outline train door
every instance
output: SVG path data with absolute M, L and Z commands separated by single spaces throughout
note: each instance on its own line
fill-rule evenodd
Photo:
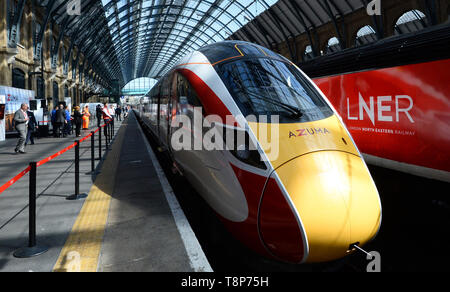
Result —
M 172 75 L 171 73 L 170 86 L 170 95 L 168 107 L 168 128 L 167 137 L 168 141 L 167 142 L 170 147 L 171 140 L 172 130 L 172 121 L 177 118 L 178 108 L 178 99 L 177 88 L 178 82 L 177 77 L 177 73 L 173 73 Z
M 190 87 L 188 81 L 179 73 L 175 73 L 173 84 L 174 86 L 174 91 L 173 95 L 176 101 L 172 104 L 172 119 L 178 118 L 171 126 L 171 130 L 170 137 L 174 144 L 170 144 L 174 160 L 189 174 L 194 174 L 202 171 L 202 163 L 198 156 L 198 152 L 194 150 L 194 143 L 195 135 L 193 127 L 194 119 L 194 107 L 199 105 L 198 100 L 194 95 L 190 94 Z
M 160 112 L 159 123 L 159 134 L 160 140 L 164 146 L 169 147 L 169 140 L 170 116 L 171 92 L 172 79 L 172 75 L 168 75 L 163 81 L 162 86 L 160 97 L 160 101 L 159 105 L 160 107 L 159 114 Z
M 217 213 L 221 214 L 224 218 L 232 218 L 235 222 L 240 222 L 246 219 L 248 212 L 247 204 L 239 182 L 235 179 L 235 175 L 228 162 L 228 158 L 224 155 L 224 151 L 218 150 L 209 151 L 203 147 L 207 145 L 203 140 L 204 136 L 209 129 L 202 127 L 203 116 L 205 113 L 201 102 L 193 87 L 185 77 L 178 73 L 175 74 L 176 83 L 175 94 L 176 100 L 172 105 L 172 118 L 179 117 L 173 124 L 171 129 L 172 149 L 172 155 L 174 159 L 181 168 L 184 174 L 199 193 Z M 201 116 L 200 125 L 194 125 L 200 121 L 194 121 L 199 114 Z M 196 146 L 200 139 L 201 144 L 199 149 Z M 176 147 L 183 150 L 178 151 L 174 149 Z
M 149 101 L 151 106 L 150 107 L 150 119 L 151 129 L 154 134 L 158 136 L 159 136 L 158 130 L 159 126 L 158 124 L 159 112 L 159 98 L 160 94 L 159 93 L 160 86 L 158 83 L 151 91 L 150 95 L 150 99 Z
M 156 99 L 157 104 L 156 109 L 157 113 L 156 114 L 156 134 L 159 138 L 160 119 L 161 115 L 161 95 L 162 91 L 161 90 L 162 86 L 162 82 L 159 86 L 158 84 L 158 89 Z

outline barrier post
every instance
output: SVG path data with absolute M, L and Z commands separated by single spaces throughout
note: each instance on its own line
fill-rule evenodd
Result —
M 112 125 L 112 137 L 114 137 L 115 133 L 115 121 L 113 118 Z
M 109 125 L 109 129 L 110 139 L 110 146 L 111 144 L 113 135 L 112 132 L 113 119 L 112 119 Z
M 97 174 L 99 173 L 95 171 L 95 159 L 96 161 L 95 154 L 95 131 L 91 131 L 91 171 L 85 174 L 90 175 Z
M 95 169 L 95 132 L 93 131 L 91 131 L 91 172 L 94 173 Z
M 99 146 L 98 150 L 99 152 L 99 158 L 97 159 L 101 160 L 102 158 L 102 130 L 103 129 L 99 128 Z
M 111 143 L 112 137 L 112 133 L 111 129 L 112 121 L 114 120 L 110 120 L 109 127 L 109 146 Z
M 108 123 L 106 123 L 104 128 L 103 131 L 104 129 L 105 139 L 105 150 L 109 149 L 108 148 L 108 132 L 107 127 L 108 129 Z
M 29 240 L 28 247 L 21 248 L 14 253 L 14 257 L 19 258 L 28 258 L 40 255 L 48 251 L 48 247 L 36 245 L 36 198 L 37 200 L 36 191 L 37 162 L 30 162 L 30 171 L 29 176 L 30 180 L 29 185 Z
M 65 199 L 70 200 L 77 200 L 82 199 L 87 197 L 88 195 L 84 193 L 82 194 L 79 193 L 79 174 L 80 170 L 79 166 L 80 160 L 79 153 L 80 145 L 80 141 L 78 140 L 74 143 L 76 143 L 75 150 L 75 194 L 70 196 Z
M 111 121 L 109 121 L 105 127 L 106 135 L 107 137 L 106 150 L 109 150 L 110 148 L 111 139 L 110 134 L 110 127 Z

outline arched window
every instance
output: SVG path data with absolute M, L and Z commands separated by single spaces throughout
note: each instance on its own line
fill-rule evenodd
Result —
M 40 76 L 38 76 L 36 80 L 36 98 L 39 99 L 44 99 L 45 91 L 45 83 L 42 77 Z
M 398 35 L 405 34 L 418 31 L 423 29 L 426 27 L 427 19 L 425 14 L 418 10 L 412 10 L 403 14 L 397 21 L 394 29 L 395 31 L 395 35 Z
M 57 44 L 57 39 L 54 37 L 52 37 L 51 47 L 51 51 L 50 51 L 53 57 L 53 53 L 55 50 L 55 48 Z
M 61 53 L 59 55 L 59 60 L 60 64 L 63 64 L 66 53 L 66 49 L 65 46 L 62 46 L 60 50 Z
M 378 40 L 377 39 L 377 38 L 375 30 L 369 25 L 362 27 L 357 33 L 357 34 L 355 42 L 356 46 L 358 46 L 372 43 Z
M 12 23 L 14 18 L 17 13 L 17 0 L 8 0 L 6 1 L 2 1 L 2 6 L 4 2 L 6 2 L 6 11 L 7 9 L 6 23 L 8 31 L 11 29 Z M 20 27 L 21 28 L 16 31 L 17 37 L 17 43 L 20 43 L 21 37 L 21 32 L 22 34 L 24 28 L 22 24 Z
M 33 41 L 34 46 L 38 45 L 37 44 L 37 39 L 41 29 L 41 25 L 40 23 L 36 21 L 34 24 L 34 28 Z
M 77 91 L 75 87 L 74 87 L 72 91 L 73 96 L 72 97 L 73 102 L 76 103 L 77 103 L 78 99 L 77 98 Z
M 329 39 L 326 49 L 326 54 L 337 52 L 341 50 L 341 46 L 339 41 L 337 37 L 334 37 Z
M 55 104 L 59 102 L 59 87 L 57 82 L 53 82 L 53 99 Z
M 303 61 L 307 61 L 310 60 L 314 58 L 312 47 L 311 45 L 308 45 L 305 50 L 303 54 Z
M 17 68 L 16 68 L 12 70 L 12 87 L 23 89 L 26 89 L 25 80 L 25 73 L 21 70 Z
M 157 80 L 150 78 L 144 77 L 142 78 L 138 78 L 131 81 L 122 88 L 122 94 L 125 95 L 144 95 L 150 91 L 157 82 Z
M 69 90 L 68 86 L 66 86 L 68 85 L 64 86 L 64 97 L 70 97 Z

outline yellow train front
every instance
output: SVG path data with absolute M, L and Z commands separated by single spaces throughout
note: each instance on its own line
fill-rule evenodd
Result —
M 288 60 L 262 47 L 245 42 L 231 41 L 209 45 L 187 56 L 156 85 L 149 94 L 148 124 L 163 147 L 168 149 L 177 167 L 216 213 L 233 236 L 248 247 L 265 256 L 292 263 L 311 263 L 335 260 L 349 255 L 352 243 L 362 246 L 375 237 L 381 225 L 381 206 L 378 192 L 364 161 L 338 114 L 312 81 Z M 175 121 L 182 115 L 195 124 L 197 112 L 206 119 L 210 117 L 220 118 L 228 130 L 245 133 L 247 139 L 236 141 L 233 149 L 212 151 L 204 149 L 173 149 L 173 138 L 181 133 L 198 140 L 202 133 L 184 126 L 168 127 L 168 121 Z
M 250 135 L 254 135 L 259 145 L 260 154 L 267 161 L 269 172 L 258 206 L 257 219 L 258 233 L 267 253 L 279 260 L 296 263 L 312 263 L 336 260 L 351 253 L 351 244 L 363 246 L 375 237 L 381 225 L 381 206 L 379 194 L 363 159 L 341 119 L 323 94 L 303 72 L 288 60 L 262 47 L 243 42 L 222 42 L 220 51 L 215 46 L 200 51 L 207 57 L 222 80 L 243 116 L 255 116 L 257 121 L 252 122 L 247 119 Z M 251 209 L 251 191 L 245 180 L 254 182 L 252 188 L 257 188 L 259 174 L 250 168 L 233 166 L 246 195 Z M 265 116 L 268 121 L 261 121 L 260 116 Z
M 278 154 L 273 159 L 269 159 L 274 169 L 264 193 L 259 213 L 260 221 L 260 233 L 265 244 L 276 258 L 291 262 L 301 261 L 311 263 L 330 261 L 344 257 L 350 253 L 350 245 L 355 244 L 363 246 L 375 237 L 381 225 L 381 206 L 377 189 L 365 164 L 347 131 L 340 120 L 335 114 L 330 117 L 319 121 L 304 123 L 271 124 L 263 125 L 272 133 L 272 127 L 276 127 L 280 134 Z M 285 214 L 273 211 L 274 202 L 282 200 L 281 196 L 276 197 L 278 187 L 282 190 L 297 218 L 305 245 L 303 254 L 295 247 L 299 241 L 287 238 L 282 233 L 284 220 L 285 227 L 291 224 L 288 218 L 282 219 Z M 258 123 L 249 123 L 254 132 L 262 125 Z M 273 147 L 272 143 L 265 148 Z M 275 186 L 271 187 L 271 180 Z M 261 144 L 264 139 L 259 139 Z

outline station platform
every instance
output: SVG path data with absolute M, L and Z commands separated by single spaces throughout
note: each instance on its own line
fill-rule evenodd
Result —
M 95 162 L 96 173 L 91 174 L 91 144 L 88 138 L 80 147 L 80 193 L 88 193 L 87 199 L 71 201 L 65 199 L 74 192 L 74 148 L 37 169 L 37 245 L 49 247 L 46 253 L 32 258 L 22 259 L 14 257 L 14 252 L 20 248 L 27 246 L 28 238 L 28 174 L 0 194 L 0 271 L 71 272 L 119 271 L 196 272 L 212 271 L 207 259 L 174 195 L 172 190 L 134 115 L 130 114 L 124 122 L 115 122 L 115 135 L 108 151 L 103 152 L 103 158 Z M 27 154 L 17 155 L 13 153 L 16 140 L 12 138 L 0 145 L 0 187 L 20 171 L 27 166 L 30 161 L 44 159 L 55 152 L 74 143 L 74 138 L 57 139 L 53 138 L 39 139 L 36 144 L 27 148 Z M 95 135 L 95 153 L 98 158 L 98 139 Z M 82 136 L 90 135 L 88 130 Z

